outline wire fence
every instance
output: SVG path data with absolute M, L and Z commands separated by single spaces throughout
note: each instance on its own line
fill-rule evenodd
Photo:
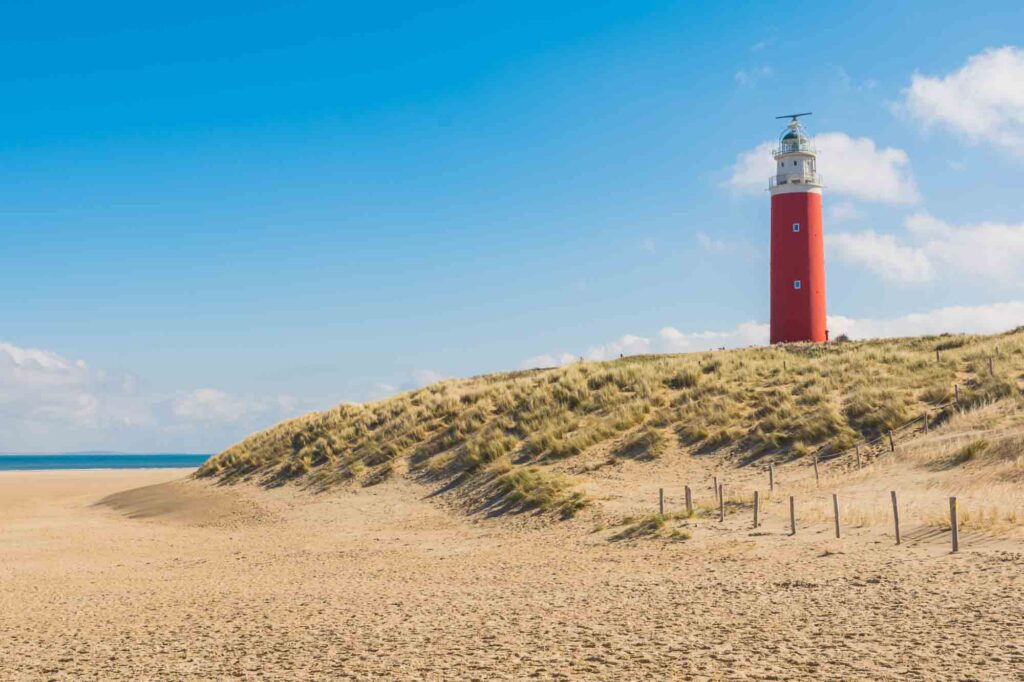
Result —
M 920 423 L 924 428 L 928 429 L 930 411 L 935 410 L 941 414 L 948 408 L 960 409 L 959 400 L 955 398 L 943 402 L 927 404 L 925 413 L 906 422 L 883 432 L 871 439 L 863 438 L 844 450 L 832 452 L 830 443 L 820 446 L 813 456 L 820 461 L 829 461 L 841 458 L 852 453 L 856 454 L 859 448 L 869 449 L 878 444 L 883 444 L 887 439 L 891 441 L 896 434 L 903 433 Z
M 876 448 L 880 445 L 884 450 L 887 439 L 889 452 L 896 453 L 896 435 L 902 435 L 913 429 L 922 428 L 926 434 L 933 426 L 938 427 L 953 414 L 962 413 L 985 404 L 1000 396 L 988 395 L 984 392 L 961 395 L 961 382 L 953 383 L 953 396 L 933 403 L 924 402 L 925 408 L 924 413 L 889 429 L 885 429 L 873 438 L 862 437 L 854 441 L 853 445 L 837 451 L 831 451 L 832 443 L 821 444 L 812 454 L 816 484 L 820 487 L 819 462 L 837 460 L 856 453 L 858 467 L 862 466 L 862 454 L 867 455 L 869 460 L 881 457 L 884 453 L 877 453 Z M 951 536 L 951 548 L 954 553 L 959 551 L 959 532 L 961 521 L 958 511 L 958 500 L 956 496 L 948 497 L 949 509 L 948 523 Z M 719 523 L 726 520 L 725 482 L 714 475 L 713 486 Z M 892 519 L 894 526 L 895 544 L 901 545 L 900 510 L 897 492 L 893 489 L 890 493 Z M 836 539 L 840 538 L 842 530 L 838 492 L 832 492 L 832 517 Z M 761 522 L 762 498 L 761 490 L 753 490 L 753 529 L 759 528 Z M 792 494 L 789 498 L 789 535 L 796 535 L 797 529 L 796 498 Z M 695 510 L 691 488 L 684 485 L 686 513 L 688 517 L 694 516 Z M 772 494 L 776 488 L 775 461 L 768 464 L 769 487 Z M 664 520 L 666 507 L 665 489 L 659 489 L 659 514 Z M 988 357 L 988 374 L 995 377 L 992 357 Z M 966 386 L 969 390 L 971 386 L 969 381 Z M 940 356 L 936 350 L 936 361 Z

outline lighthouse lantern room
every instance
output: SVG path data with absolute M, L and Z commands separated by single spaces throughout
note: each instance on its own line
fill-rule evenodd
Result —
M 773 152 L 777 172 L 768 180 L 771 199 L 770 302 L 770 343 L 827 341 L 821 179 L 817 171 L 817 154 L 812 140 L 800 122 L 799 118 L 809 114 L 795 114 L 779 117 L 791 119 Z

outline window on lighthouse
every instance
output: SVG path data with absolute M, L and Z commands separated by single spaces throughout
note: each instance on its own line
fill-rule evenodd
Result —
M 794 233 L 798 233 L 800 230 L 800 223 L 795 223 L 792 225 L 792 229 Z
M 800 290 L 801 288 L 801 280 L 794 280 L 793 285 L 793 286 L 795 290 Z

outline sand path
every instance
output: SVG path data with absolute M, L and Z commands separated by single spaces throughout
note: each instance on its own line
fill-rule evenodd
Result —
M 170 471 L 0 473 L 0 679 L 581 679 L 955 679 L 1024 680 L 1024 555 L 1014 544 L 977 541 L 959 555 L 949 556 L 944 542 L 921 532 L 898 549 L 869 527 L 836 542 L 824 523 L 790 539 L 778 517 L 754 535 L 738 517 L 721 526 L 701 521 L 687 542 L 656 540 L 611 542 L 586 519 L 543 527 L 497 519 L 467 519 L 424 499 L 424 488 L 403 481 L 317 497 L 289 488 L 267 491 L 241 487 L 214 489 Z

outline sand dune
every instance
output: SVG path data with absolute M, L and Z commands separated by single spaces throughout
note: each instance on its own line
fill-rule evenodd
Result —
M 103 497 L 96 505 L 115 510 L 130 519 L 158 519 L 199 526 L 222 526 L 249 523 L 265 523 L 273 520 L 273 515 L 255 501 L 245 499 L 233 490 L 217 490 L 207 486 L 199 486 L 188 480 L 174 480 L 122 491 Z

